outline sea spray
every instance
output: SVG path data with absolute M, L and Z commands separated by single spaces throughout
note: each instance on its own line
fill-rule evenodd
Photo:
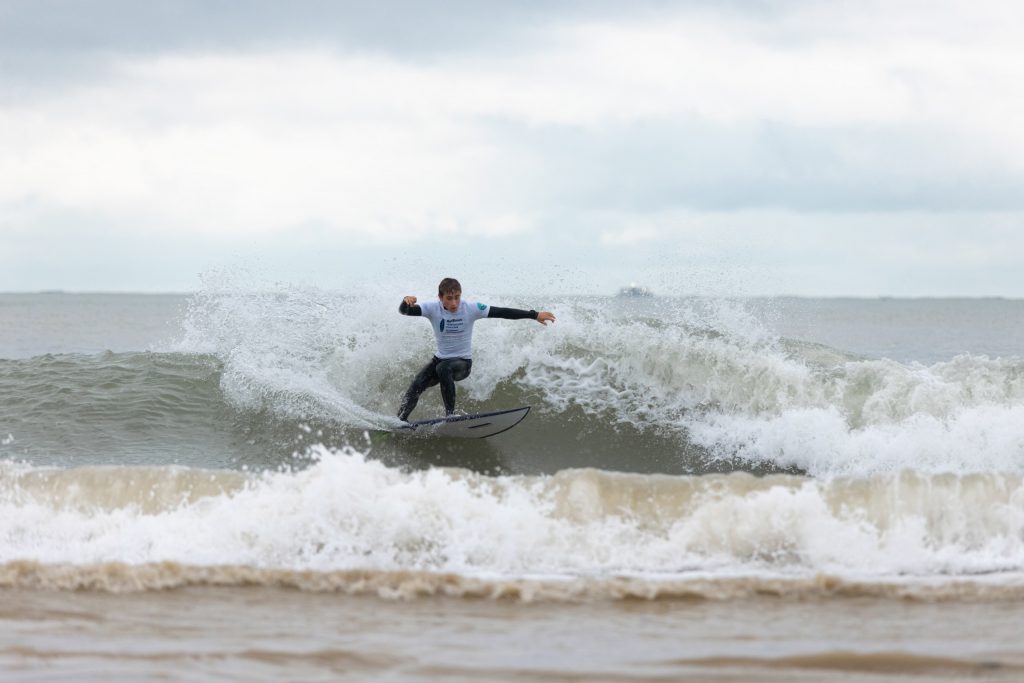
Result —
M 697 299 L 658 299 L 644 303 L 592 296 L 546 301 L 560 315 L 557 324 L 545 328 L 524 322 L 480 321 L 476 334 L 474 373 L 458 386 L 460 408 L 469 411 L 531 404 L 530 418 L 516 434 L 475 446 L 412 444 L 388 438 L 398 401 L 413 374 L 433 351 L 431 334 L 423 321 L 398 315 L 388 292 L 353 294 L 284 286 L 256 291 L 212 287 L 193 297 L 181 339 L 164 352 L 48 355 L 0 362 L 0 427 L 17 437 L 0 440 L 0 455 L 57 465 L 108 463 L 270 468 L 291 463 L 312 445 L 365 447 L 364 434 L 370 433 L 372 454 L 396 466 L 420 467 L 446 463 L 442 455 L 456 453 L 451 463 L 487 471 L 546 472 L 587 465 L 610 470 L 696 474 L 735 470 L 804 473 L 820 477 L 870 475 L 916 469 L 927 472 L 1022 472 L 1024 445 L 1016 427 L 1024 401 L 1024 360 L 966 355 L 931 364 L 862 358 L 817 344 L 777 337 L 753 316 L 744 302 Z M 429 417 L 441 411 L 437 392 L 426 392 L 416 417 Z M 516 305 L 519 298 L 479 296 L 495 304 Z

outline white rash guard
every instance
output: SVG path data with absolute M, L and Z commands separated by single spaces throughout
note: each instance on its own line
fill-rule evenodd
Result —
M 454 313 L 446 311 L 439 300 L 432 300 L 419 304 L 421 315 L 429 319 L 437 342 L 437 357 L 441 359 L 461 358 L 472 359 L 472 332 L 475 321 L 489 316 L 490 307 L 486 304 L 476 302 L 462 301 Z

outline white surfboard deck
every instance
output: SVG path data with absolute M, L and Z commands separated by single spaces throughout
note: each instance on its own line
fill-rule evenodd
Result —
M 427 437 L 464 438 L 483 438 L 495 435 L 510 429 L 524 419 L 530 410 L 529 406 L 511 409 L 470 415 L 457 415 L 445 418 L 416 421 L 394 429 L 395 433 Z

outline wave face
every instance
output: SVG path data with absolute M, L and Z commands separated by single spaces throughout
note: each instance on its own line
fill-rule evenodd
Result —
M 908 472 L 877 477 L 821 480 L 795 475 L 754 476 L 746 473 L 694 476 L 658 476 L 569 469 L 552 476 L 491 477 L 458 470 L 401 471 L 355 453 L 316 449 L 315 462 L 301 471 L 252 473 L 174 468 L 91 467 L 58 470 L 0 463 L 0 576 L 9 583 L 27 582 L 26 576 L 64 577 L 96 576 L 98 566 L 116 564 L 122 581 L 183 581 L 292 583 L 306 588 L 353 581 L 350 573 L 388 585 L 397 577 L 450 575 L 492 586 L 526 580 L 549 587 L 581 580 L 597 583 L 583 591 L 635 593 L 703 581 L 728 591 L 741 578 L 803 593 L 830 575 L 848 585 L 927 585 L 936 577 L 998 577 L 1004 591 L 1024 591 L 1024 479 L 1017 474 L 925 475 Z M 83 570 L 54 572 L 65 565 Z
M 602 298 L 566 299 L 548 305 L 559 313 L 558 324 L 546 329 L 527 321 L 481 321 L 476 327 L 474 374 L 459 385 L 460 408 L 468 412 L 525 404 L 535 407 L 526 426 L 505 438 L 472 444 L 402 442 L 386 435 L 406 384 L 432 352 L 433 339 L 424 321 L 396 315 L 392 301 L 298 289 L 265 293 L 206 293 L 193 298 L 181 339 L 157 352 L 49 355 L 0 362 L 0 453 L 42 464 L 173 463 L 203 467 L 270 467 L 293 463 L 312 444 L 366 448 L 385 462 L 404 466 L 455 465 L 482 471 L 534 474 L 576 467 L 673 474 L 733 471 L 802 473 L 814 476 L 870 476 L 908 469 L 926 473 L 1021 472 L 1024 465 L 1024 359 L 963 354 L 933 364 L 862 358 L 835 348 L 777 337 L 739 302 L 680 300 L 633 302 Z M 442 412 L 437 390 L 426 393 L 415 416 L 432 416 Z M 495 304 L 524 305 L 498 298 Z

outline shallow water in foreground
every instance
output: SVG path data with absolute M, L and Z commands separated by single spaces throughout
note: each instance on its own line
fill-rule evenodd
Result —
M 190 588 L 122 594 L 33 590 L 0 590 L 0 665 L 6 681 L 70 680 L 409 681 L 764 681 L 1011 681 L 1024 680 L 1024 617 L 1018 601 L 925 601 L 873 598 L 783 600 L 770 596 L 737 600 L 591 601 L 576 603 L 526 603 L 514 600 L 425 598 L 409 601 L 273 588 Z

